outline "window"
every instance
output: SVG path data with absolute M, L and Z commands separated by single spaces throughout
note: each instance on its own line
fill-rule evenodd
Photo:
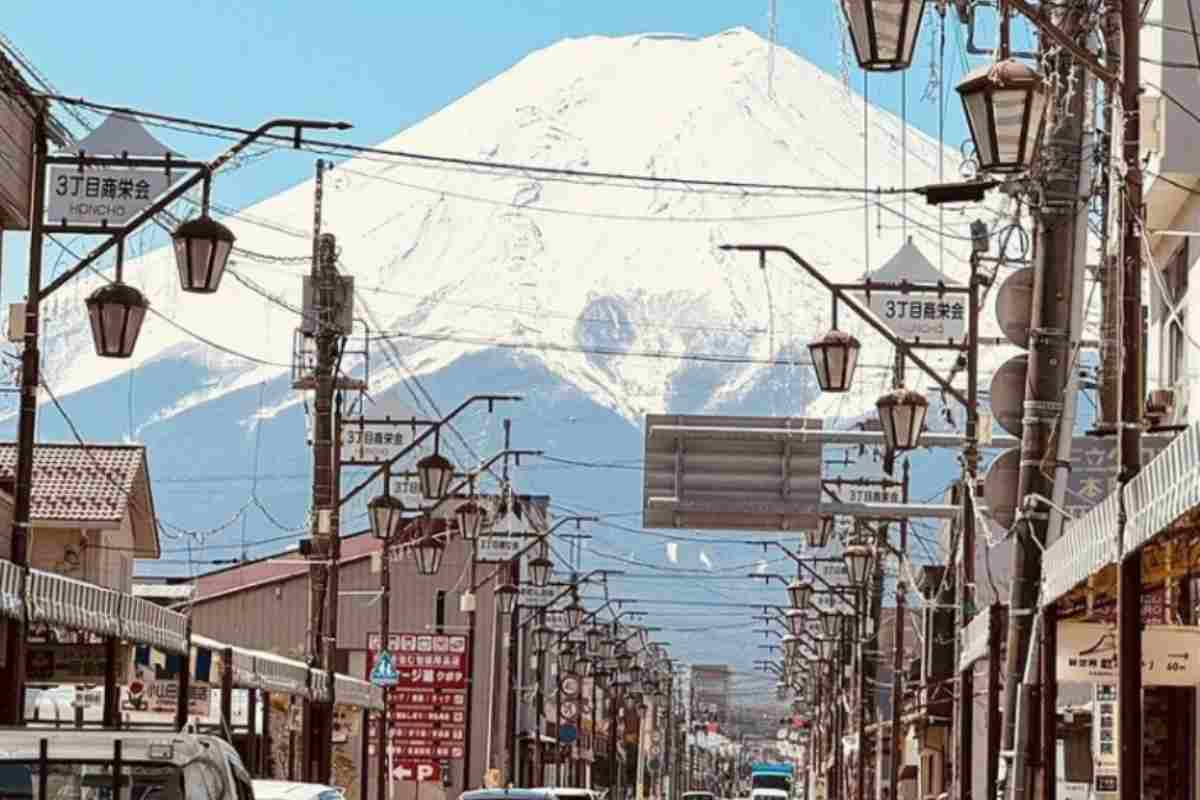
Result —
M 1185 239 L 1161 271 L 1167 295 L 1162 298 L 1164 323 L 1163 338 L 1164 376 L 1170 386 L 1184 381 L 1186 374 L 1186 352 L 1187 344 L 1186 327 L 1189 257 L 1188 239 Z

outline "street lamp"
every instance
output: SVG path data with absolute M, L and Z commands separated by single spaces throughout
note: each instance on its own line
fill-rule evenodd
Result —
M 231 230 L 204 212 L 198 217 L 184 222 L 171 234 L 182 291 L 194 293 L 215 293 L 218 288 L 235 241 L 235 237 Z
M 788 585 L 787 589 L 792 607 L 798 610 L 802 610 L 808 607 L 811 601 L 811 597 L 813 590 L 813 585 L 808 582 L 802 581 L 798 578 L 794 578 Z
M 807 529 L 807 543 L 810 548 L 817 549 L 822 549 L 827 546 L 832 536 L 835 526 L 835 517 L 831 514 L 821 514 L 816 525 Z
M 856 588 L 860 588 L 865 585 L 873 559 L 872 549 L 866 544 L 861 542 L 854 542 L 846 547 L 843 557 L 847 570 L 850 583 Z
M 388 540 L 396 532 L 400 525 L 406 508 L 401 500 L 390 494 L 385 485 L 384 493 L 370 500 L 367 505 L 369 518 L 372 534 L 376 539 Z
M 821 641 L 821 650 L 822 658 L 827 661 L 832 661 L 834 657 L 837 640 L 832 638 L 828 638 Z
M 419 574 L 426 576 L 436 575 L 440 569 L 446 548 L 445 543 L 434 535 L 431 526 L 426 526 L 426 532 L 412 547 L 417 568 Z
M 519 595 L 519 589 L 514 585 L 506 583 L 499 586 L 495 592 L 496 600 L 501 614 L 510 615 L 514 612 Z
M 907 69 L 911 64 L 925 6 L 925 0 L 842 0 L 841 4 L 859 66 L 864 70 L 882 72 Z
M 533 639 L 534 649 L 539 652 L 545 652 L 548 648 L 554 635 L 552 630 L 548 627 L 544 625 L 539 625 L 533 629 L 532 635 Z
M 565 644 L 560 647 L 558 655 L 558 666 L 560 674 L 566 674 L 571 671 L 575 663 L 576 658 L 574 648 Z
M 892 452 L 899 453 L 917 448 L 928 410 L 928 402 L 923 395 L 899 386 L 879 398 L 876 404 L 886 449 Z
M 633 660 L 633 654 L 623 649 L 615 655 L 616 657 L 618 668 L 621 672 L 626 672 L 629 670 Z
M 543 554 L 537 558 L 530 561 L 528 566 L 531 580 L 536 587 L 541 588 L 545 587 L 549 581 L 550 575 L 554 564 Z
M 104 285 L 91 294 L 85 301 L 90 321 L 96 354 L 101 357 L 129 358 L 132 354 L 149 306 L 147 299 L 138 289 L 119 281 Z
M 977 69 L 966 75 L 957 86 L 975 147 L 979 168 L 981 172 L 1015 173 L 1025 171 L 1031 162 L 1038 132 L 1047 103 L 1045 87 L 1041 75 L 1030 67 L 1014 59 L 1006 59 Z
M 822 632 L 825 638 L 832 639 L 838 635 L 841 622 L 841 614 L 836 612 L 827 612 L 820 615 L 820 621 Z
M 419 460 L 416 466 L 422 496 L 427 500 L 440 500 L 445 496 L 453 478 L 454 468 L 450 461 L 437 451 Z
M 600 626 L 593 626 L 585 633 L 588 652 L 597 655 L 601 654 L 602 645 L 605 637 L 605 631 Z
M 801 636 L 805 631 L 806 618 L 803 611 L 793 609 L 787 612 L 787 618 L 788 628 L 793 636 Z
M 808 347 L 819 387 L 824 392 L 839 393 L 848 391 L 852 382 L 861 346 L 859 340 L 850 334 L 835 328 L 819 338 L 810 342 Z
M 572 602 L 565 610 L 566 623 L 569 629 L 574 629 L 581 626 L 587 614 L 586 608 L 582 605 L 576 596 Z
M 593 663 L 587 655 L 579 654 L 574 663 L 574 672 L 583 677 L 587 677 L 592 673 Z
M 474 500 L 470 500 L 460 505 L 456 511 L 456 515 L 460 532 L 464 540 L 471 541 L 475 539 L 481 534 L 485 517 L 484 509 Z

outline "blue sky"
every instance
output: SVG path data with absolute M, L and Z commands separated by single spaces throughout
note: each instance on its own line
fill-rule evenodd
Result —
M 368 0 L 322 5 L 302 0 L 166 0 L 124 0 L 119 4 L 72 3 L 67 20 L 54 20 L 41 0 L 8 0 L 4 33 L 64 95 L 243 127 L 281 115 L 351 120 L 357 128 L 342 137 L 364 145 L 378 142 L 447 105 L 537 49 L 566 37 L 669 31 L 704 36 L 741 24 L 766 35 L 768 0 L 753 3 L 682 0 L 521 0 L 467 0 L 459 3 Z M 778 0 L 779 42 L 832 73 L 842 70 L 837 2 Z M 217 189 L 221 203 L 243 207 L 312 175 L 313 155 L 279 150 L 234 181 L 224 180 Z M 916 63 L 908 75 L 909 120 L 935 137 L 938 130 L 937 103 L 921 99 L 928 80 L 938 17 L 931 10 L 926 16 Z M 9 237 L 2 292 L 6 299 L 23 293 L 24 246 L 18 237 Z M 968 63 L 963 51 L 964 32 L 951 11 L 947 24 L 947 73 L 951 87 Z M 871 99 L 899 114 L 901 75 L 872 77 Z M 211 139 L 154 132 L 191 158 L 212 156 L 221 143 Z M 956 94 L 948 88 L 945 108 L 946 142 L 956 147 L 967 136 Z M 855 88 L 861 88 L 862 74 L 853 64 L 848 72 Z M 770 176 L 714 175 L 698 177 L 762 180 Z M 1023 30 L 1015 37 L 1018 47 L 1028 42 Z

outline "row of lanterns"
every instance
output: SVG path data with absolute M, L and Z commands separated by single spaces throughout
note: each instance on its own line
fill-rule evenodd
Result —
M 1008 56 L 1006 37 L 1002 37 L 998 61 L 969 72 L 957 85 L 974 144 L 980 171 L 996 173 L 1021 173 L 1029 166 L 1046 105 L 1045 81 L 1034 69 Z M 840 0 L 857 61 L 862 69 L 875 72 L 904 71 L 911 66 L 921 24 L 928 0 Z

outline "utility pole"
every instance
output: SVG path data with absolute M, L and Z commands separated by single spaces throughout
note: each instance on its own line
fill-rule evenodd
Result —
M 336 382 L 335 369 L 340 338 L 337 327 L 336 291 L 338 277 L 336 267 L 336 241 L 334 235 L 321 233 L 324 161 L 318 159 L 315 186 L 314 211 L 314 246 L 312 274 L 315 353 L 314 388 L 312 519 L 312 536 L 310 550 L 310 624 L 308 658 L 310 666 L 331 670 L 336 643 L 328 634 L 336 632 L 336 620 L 331 620 L 329 595 L 333 590 L 332 565 L 336 550 L 338 502 L 335 494 L 336 472 L 333 410 Z M 309 702 L 311 717 L 306 729 L 305 775 L 310 781 L 327 784 L 331 783 L 333 707 L 331 703 Z
M 384 707 L 379 720 L 377 749 L 378 753 L 377 800 L 386 800 L 392 772 L 390 738 L 390 687 L 383 687 Z M 379 653 L 390 651 L 391 559 L 392 531 L 388 530 L 382 541 L 382 554 L 380 570 L 380 615 L 379 622 L 380 638 Z M 385 494 L 389 494 L 390 471 L 384 475 L 384 486 Z
M 1142 256 L 1143 184 L 1140 157 L 1140 5 L 1133 0 L 1124 0 L 1122 5 L 1123 77 L 1121 89 L 1125 183 L 1121 214 L 1122 224 L 1121 316 L 1122 360 L 1120 438 L 1121 469 L 1119 479 L 1123 489 L 1141 469 L 1141 431 L 1143 390 L 1141 281 L 1142 277 Z M 1121 800 L 1133 800 L 1142 796 L 1142 721 L 1143 709 L 1141 664 L 1143 656 L 1141 606 L 1142 552 L 1137 550 L 1125 556 L 1119 566 L 1118 618 L 1119 622 L 1118 755 L 1119 793 Z M 1119 516 L 1122 553 L 1127 516 L 1123 492 Z
M 1071 330 L 1073 304 L 1081 302 L 1077 270 L 1083 269 L 1084 253 L 1080 251 L 1076 226 L 1086 224 L 1086 196 L 1081 197 L 1080 172 L 1082 168 L 1087 92 L 1084 69 L 1064 50 L 1052 63 L 1060 87 L 1074 87 L 1062 106 L 1049 110 L 1046 122 L 1047 135 L 1043 148 L 1042 197 L 1034 208 L 1036 252 L 1018 492 L 1019 507 L 1030 494 L 1046 498 L 1055 496 L 1054 462 L 1061 459 L 1073 433 L 1073 399 L 1065 397 L 1071 386 L 1071 339 L 1080 332 Z M 1020 509 L 1013 543 L 1001 753 L 1011 761 L 1007 771 L 1012 800 L 1025 800 L 1032 795 L 1028 747 L 1040 717 L 1030 704 L 1030 682 L 1026 675 L 1042 576 L 1042 549 L 1046 544 L 1051 513 L 1040 504 Z M 1062 28 L 1073 36 L 1081 21 L 1077 11 L 1070 11 L 1062 22 Z M 1001 754 L 988 753 L 988 765 Z M 975 772 L 969 763 L 963 768 Z
M 892 687 L 892 701 L 889 746 L 890 751 L 888 785 L 890 800 L 896 800 L 899 780 L 901 738 L 900 733 L 902 713 L 901 703 L 903 663 L 905 640 L 905 620 L 907 585 L 904 579 L 905 570 L 899 569 L 896 585 Z M 901 502 L 906 505 L 909 501 L 910 463 L 906 458 L 903 463 Z M 902 559 L 907 552 L 908 518 L 903 518 L 899 524 L 900 540 L 899 551 Z

